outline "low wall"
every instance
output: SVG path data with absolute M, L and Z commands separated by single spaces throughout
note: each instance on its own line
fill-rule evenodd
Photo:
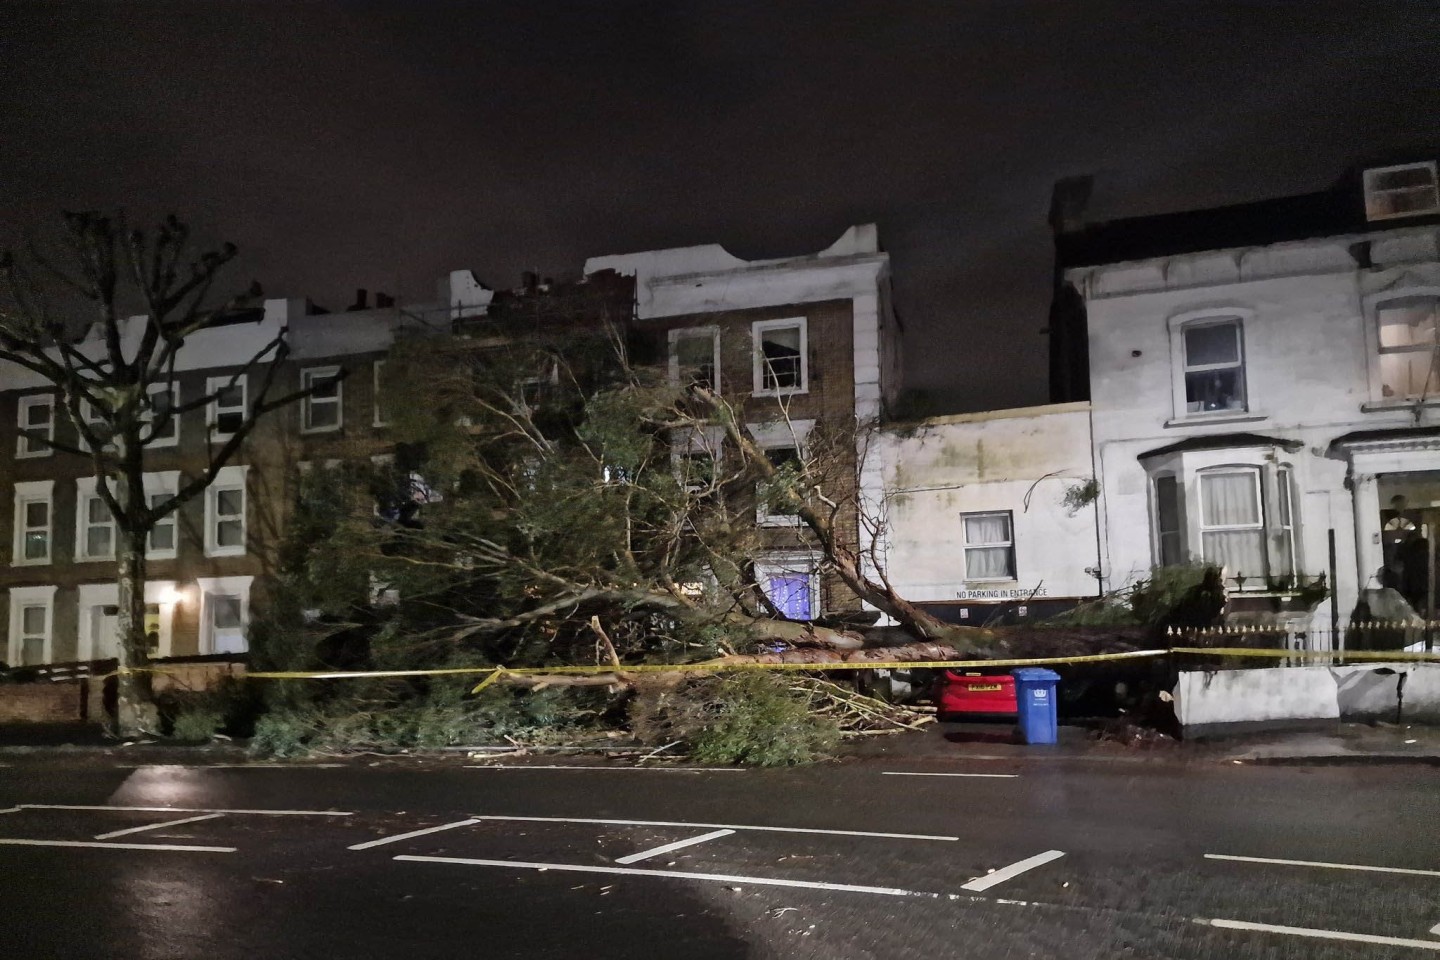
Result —
M 28 722 L 39 723 L 81 722 L 86 716 L 86 683 L 82 681 L 67 681 L 0 685 L 0 723 Z
M 1395 720 L 1399 703 L 1400 681 L 1404 678 L 1402 719 L 1409 720 L 1440 720 L 1440 664 L 1394 663 L 1368 663 L 1338 666 L 1313 666 L 1211 671 L 1182 671 L 1173 693 L 1177 718 L 1183 728 L 1190 729 L 1228 725 L 1328 720 Z

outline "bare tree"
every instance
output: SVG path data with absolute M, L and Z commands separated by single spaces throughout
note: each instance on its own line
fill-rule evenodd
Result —
M 243 363 L 243 367 L 215 391 L 173 404 L 177 360 L 188 339 L 226 321 L 244 297 L 216 303 L 213 293 L 217 277 L 237 253 L 229 243 L 216 250 L 193 250 L 189 227 L 171 216 L 151 232 L 127 229 L 122 219 L 85 212 L 64 214 L 63 257 L 51 257 L 32 242 L 18 256 L 7 251 L 0 262 L 12 302 L 0 316 L 0 358 L 24 368 L 51 384 L 80 441 L 74 446 L 40 435 L 30 439 L 92 462 L 98 493 L 113 517 L 117 531 L 118 645 L 118 726 L 123 735 L 154 731 L 157 721 L 147 668 L 148 647 L 144 624 L 147 539 L 154 526 L 204 490 L 240 448 L 263 415 L 305 397 L 307 390 L 271 397 L 279 365 L 288 353 L 284 329 Z M 255 368 L 263 368 L 260 385 L 223 444 L 207 445 L 208 461 L 200 471 L 185 477 L 174 495 L 152 504 L 144 492 L 146 446 L 169 433 L 175 417 L 207 406 Z M 246 297 L 260 296 L 253 285 Z

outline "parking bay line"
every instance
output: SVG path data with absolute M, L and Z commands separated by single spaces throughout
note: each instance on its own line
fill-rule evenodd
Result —
M 720 829 L 701 835 L 655 847 L 641 852 L 616 859 L 615 863 L 624 864 L 633 863 L 666 853 L 685 848 L 726 836 L 733 835 L 736 831 L 732 829 Z
M 1440 871 L 1420 869 L 1388 867 L 1327 862 L 1212 854 L 1205 854 L 1203 858 L 1212 860 L 1293 866 L 1302 866 L 1355 871 L 1376 872 L 1410 875 L 1440 877 Z
M 191 808 L 145 806 L 34 804 L 20 804 L 18 809 L 37 809 L 79 811 L 103 811 L 177 813 L 204 813 L 248 815 L 303 816 L 325 816 L 346 817 L 353 816 L 353 812 L 341 811 L 237 809 Z
M 227 847 L 168 844 L 113 843 L 109 842 L 0 838 L 1 845 L 61 847 L 186 852 L 235 853 L 237 848 Z
M 1208 918 L 1196 918 L 1194 922 L 1216 928 L 1250 932 L 1270 933 L 1318 939 L 1326 939 L 1380 945 L 1415 948 L 1440 952 L 1440 940 L 1432 941 L 1310 928 L 1294 927 L 1242 921 Z
M 384 837 L 349 846 L 347 850 L 356 851 L 405 840 L 421 836 L 479 823 L 478 819 L 471 818 L 446 824 L 405 833 L 389 837 Z
M 897 776 L 938 777 L 979 778 L 1019 778 L 1017 774 L 964 773 L 883 771 L 882 775 Z
M 896 896 L 935 897 L 936 894 L 895 888 L 866 886 L 733 875 L 664 870 L 554 863 L 444 857 L 402 855 L 393 858 L 397 861 L 452 864 L 563 872 L 591 873 L 607 875 L 650 876 L 741 884 L 772 886 Z
M 210 813 L 152 824 L 128 828 L 95 835 L 94 840 L 106 840 L 121 836 L 185 824 L 211 820 L 220 818 L 225 815 L 218 813 Z
M 1015 877 L 1022 873 L 1063 857 L 1064 853 L 1058 850 L 1050 850 L 1009 865 L 962 885 L 961 889 L 974 892 L 981 892 Z
M 481 820 L 632 826 L 663 826 L 730 829 L 738 831 L 753 831 L 848 836 L 890 839 L 905 839 L 956 842 L 961 838 L 954 836 L 946 836 L 805 828 L 676 821 L 655 821 L 639 820 L 496 815 L 480 815 L 475 818 Z

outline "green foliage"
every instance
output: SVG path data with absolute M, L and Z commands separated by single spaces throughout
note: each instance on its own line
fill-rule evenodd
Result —
M 172 737 L 178 740 L 189 741 L 199 741 L 208 740 L 224 727 L 225 719 L 223 713 L 216 708 L 199 706 L 191 709 L 186 709 L 176 716 L 172 722 Z
M 1170 626 L 1204 626 L 1216 622 L 1223 608 L 1224 593 L 1220 570 L 1203 563 L 1153 567 L 1149 577 L 1138 581 L 1124 592 L 1103 597 L 1050 619 L 1050 624 L 1072 626 L 1146 626 L 1157 629 Z
M 1073 516 L 1081 510 L 1095 503 L 1098 499 L 1100 492 L 1100 485 L 1097 478 L 1091 477 L 1080 483 L 1069 486 L 1061 502 L 1069 515 Z
M 642 740 L 660 745 L 679 741 L 687 745 L 694 760 L 704 763 L 779 766 L 816 762 L 832 756 L 841 736 L 836 722 L 813 711 L 813 694 L 790 688 L 784 677 L 751 670 L 730 676 L 709 676 L 687 681 L 673 690 L 644 691 L 631 706 L 632 727 Z

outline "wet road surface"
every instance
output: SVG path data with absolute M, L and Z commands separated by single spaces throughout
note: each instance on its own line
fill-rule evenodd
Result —
M 873 761 L 786 771 L 583 769 L 548 763 L 522 769 L 475 768 L 472 761 L 403 761 L 317 766 L 130 764 L 111 756 L 7 758 L 0 768 L 0 871 L 7 922 L 5 957 L 246 958 L 516 957 L 537 958 L 1096 958 L 1440 958 L 1440 773 L 1429 767 L 1265 767 L 1173 763 L 1001 762 L 929 765 Z

